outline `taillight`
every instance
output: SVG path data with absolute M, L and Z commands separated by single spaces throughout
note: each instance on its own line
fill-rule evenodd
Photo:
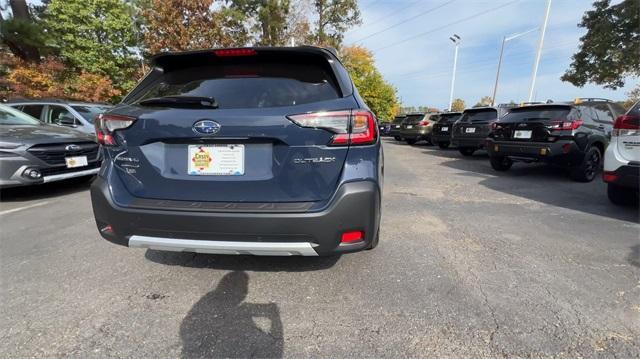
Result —
M 613 182 L 615 182 L 618 178 L 617 174 L 615 172 L 605 171 L 603 173 L 603 181 L 608 183 Z
M 327 130 L 335 134 L 332 138 L 329 144 L 333 146 L 354 145 L 362 145 L 374 143 L 377 138 L 377 130 L 374 117 L 369 111 L 361 110 L 343 110 L 341 111 L 334 111 L 320 112 L 286 116 L 292 121 L 301 127 L 312 128 L 317 128 Z
M 430 124 L 429 121 L 425 120 L 423 120 L 419 122 L 419 125 L 422 126 L 428 126 Z
M 575 130 L 579 128 L 583 123 L 583 120 L 577 119 L 579 120 L 567 121 L 561 121 L 555 122 L 549 127 L 553 131 L 564 131 Z
M 100 144 L 107 146 L 112 146 L 116 144 L 113 135 L 114 131 L 126 128 L 132 125 L 135 120 L 135 118 L 127 116 L 112 114 L 100 114 L 94 122 L 97 139 Z
M 213 52 L 216 56 L 221 57 L 232 57 L 247 56 L 251 56 L 256 55 L 256 51 L 254 49 L 246 48 L 236 48 L 234 49 L 224 49 L 214 50 Z
M 635 135 L 639 134 L 640 126 L 640 116 L 628 115 L 622 115 L 617 118 L 614 123 L 613 127 L 612 136 L 626 136 Z

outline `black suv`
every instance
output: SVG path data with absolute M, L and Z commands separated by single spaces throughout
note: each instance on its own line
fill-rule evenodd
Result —
M 451 136 L 453 128 L 454 123 L 461 117 L 462 113 L 460 112 L 449 112 L 440 114 L 436 117 L 432 118 L 437 121 L 433 126 L 432 135 L 432 142 L 438 146 L 443 149 L 448 148 L 451 142 Z
M 492 124 L 507 113 L 511 107 L 510 105 L 500 105 L 496 107 L 479 107 L 464 110 L 463 114 L 454 126 L 452 136 L 452 144 L 457 146 L 461 154 L 467 156 L 471 156 L 476 150 L 484 148 L 486 138 L 491 131 Z
M 393 138 L 398 141 L 402 140 L 402 138 L 400 135 L 400 131 L 402 123 L 406 118 L 407 116 L 402 115 L 400 116 L 396 116 L 393 120 L 391 124 L 389 132 L 389 136 L 395 137 Z
M 594 179 L 602 164 L 603 153 L 608 143 L 614 120 L 623 110 L 620 106 L 610 101 L 589 99 L 585 101 L 579 100 L 574 103 L 555 103 L 520 107 L 512 109 L 508 114 L 493 125 L 493 131 L 487 139 L 487 147 L 492 167 L 498 171 L 507 171 L 515 161 L 528 162 L 544 162 L 570 168 L 572 179 L 582 182 L 589 182 Z

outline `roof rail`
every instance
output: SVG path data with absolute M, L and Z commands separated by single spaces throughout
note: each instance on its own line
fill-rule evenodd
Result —
M 612 100 L 604 98 L 590 97 L 588 98 L 578 98 L 575 100 L 581 100 L 582 102 L 587 101 L 587 102 L 592 101 L 598 101 L 609 102 L 613 102 Z

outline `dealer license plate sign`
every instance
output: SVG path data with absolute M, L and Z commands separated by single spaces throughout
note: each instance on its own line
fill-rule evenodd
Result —
M 530 130 L 516 130 L 514 133 L 514 138 L 521 139 L 530 139 L 532 135 L 532 131 Z
M 189 145 L 188 150 L 188 175 L 206 175 L 237 176 L 244 175 L 245 167 L 244 168 L 245 156 L 245 146 L 237 144 L 223 145 Z
M 68 168 L 72 168 L 83 167 L 88 165 L 88 161 L 86 156 L 76 156 L 72 157 L 66 157 L 65 159 L 66 167 Z

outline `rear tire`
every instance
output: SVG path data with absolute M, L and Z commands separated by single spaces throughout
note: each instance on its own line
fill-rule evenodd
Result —
M 505 156 L 491 156 L 490 158 L 490 162 L 493 169 L 497 171 L 503 172 L 508 170 L 512 167 L 513 163 L 513 161 L 509 158 Z
M 602 163 L 602 155 L 600 151 L 597 147 L 593 146 L 588 148 L 581 163 L 571 169 L 571 177 L 574 181 L 583 182 L 589 182 L 593 181 L 600 170 Z
M 366 250 L 371 250 L 377 247 L 377 246 L 379 242 L 379 227 L 376 232 L 375 236 L 372 240 L 370 244 L 364 249 Z
M 401 141 L 402 138 L 399 136 L 394 136 L 394 139 L 397 141 Z
M 460 148 L 459 151 L 462 155 L 467 156 L 472 156 L 475 151 L 475 148 L 463 147 L 464 148 Z
M 415 139 L 406 139 L 407 144 L 412 145 L 413 145 L 418 141 Z
M 449 147 L 450 143 L 448 142 L 438 142 L 438 145 L 440 149 L 447 149 Z
M 607 187 L 607 194 L 609 199 L 613 204 L 618 205 L 624 206 L 637 204 L 640 200 L 638 197 L 638 193 L 636 190 L 609 183 Z

